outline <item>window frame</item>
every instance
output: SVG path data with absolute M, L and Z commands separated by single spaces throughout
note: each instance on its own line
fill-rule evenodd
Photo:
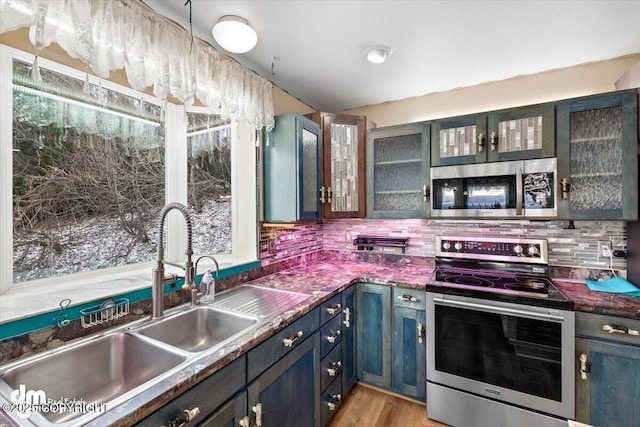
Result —
M 231 160 L 232 165 L 232 254 L 213 254 L 224 266 L 233 267 L 258 261 L 258 232 L 257 199 L 248 195 L 255 196 L 257 179 L 255 174 L 246 174 L 246 163 L 251 161 L 256 165 L 256 131 L 245 122 L 232 122 Z M 187 205 L 187 138 L 186 111 L 203 112 L 214 114 L 219 112 L 207 107 L 188 107 L 163 101 L 155 97 L 107 80 L 89 74 L 90 82 L 157 105 L 165 107 L 165 204 L 176 201 Z M 65 282 L 86 283 L 103 279 L 107 282 L 111 277 L 135 276 L 139 282 L 142 271 L 149 270 L 148 278 L 140 282 L 138 289 L 150 287 L 152 261 L 17 283 L 13 283 L 13 209 L 0 209 L 0 295 L 11 293 L 17 295 L 23 290 L 41 289 L 45 287 L 59 288 L 63 292 Z M 0 206 L 13 207 L 13 202 L 13 81 L 13 59 L 32 63 L 34 55 L 0 44 L 0 97 L 3 101 L 3 107 L 0 111 Z M 170 212 L 165 227 L 167 234 L 166 246 L 167 250 L 166 259 L 174 261 L 184 261 L 184 248 L 186 240 L 186 226 L 176 212 Z M 88 77 L 85 72 L 39 57 L 38 61 L 42 67 L 83 80 Z M 81 302 L 99 298 L 83 295 Z M 34 313 L 47 307 L 34 307 Z M 242 174 L 239 170 L 239 164 L 244 165 Z M 118 289 L 114 289 L 111 293 L 117 293 Z M 67 290 L 64 297 L 71 293 Z M 20 313 L 22 317 L 29 313 Z

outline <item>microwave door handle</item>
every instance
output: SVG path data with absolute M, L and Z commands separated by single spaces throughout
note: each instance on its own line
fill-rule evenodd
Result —
M 522 216 L 523 210 L 523 201 L 524 197 L 523 190 L 523 186 L 522 167 L 518 167 L 516 170 L 516 216 Z

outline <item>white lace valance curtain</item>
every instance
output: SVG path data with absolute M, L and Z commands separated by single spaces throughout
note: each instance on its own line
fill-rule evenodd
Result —
M 72 57 L 82 60 L 100 77 L 107 78 L 112 70 L 125 69 L 130 85 L 138 91 L 153 86 L 154 96 L 164 99 L 171 95 L 190 106 L 196 98 L 205 105 L 216 108 L 220 107 L 224 117 L 246 120 L 257 128 L 265 126 L 268 131 L 274 127 L 272 92 L 272 86 L 270 82 L 230 60 L 222 57 L 210 46 L 195 37 L 191 47 L 191 36 L 187 31 L 148 9 L 136 0 L 0 0 L 0 33 L 28 26 L 31 41 L 38 52 L 55 41 Z

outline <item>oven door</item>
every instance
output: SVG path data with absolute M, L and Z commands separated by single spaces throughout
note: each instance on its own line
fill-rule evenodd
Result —
M 457 296 L 427 293 L 427 380 L 431 383 L 564 418 L 574 418 L 574 374 L 573 365 L 575 320 L 573 311 L 568 311 Z

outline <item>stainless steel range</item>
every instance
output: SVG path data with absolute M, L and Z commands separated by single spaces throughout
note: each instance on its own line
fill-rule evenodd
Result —
M 566 419 L 574 419 L 574 343 L 575 321 L 572 302 L 556 289 L 549 279 L 548 248 L 546 240 L 448 237 L 436 237 L 436 269 L 427 289 L 427 397 L 430 418 L 458 427 L 521 427 L 566 426 Z

